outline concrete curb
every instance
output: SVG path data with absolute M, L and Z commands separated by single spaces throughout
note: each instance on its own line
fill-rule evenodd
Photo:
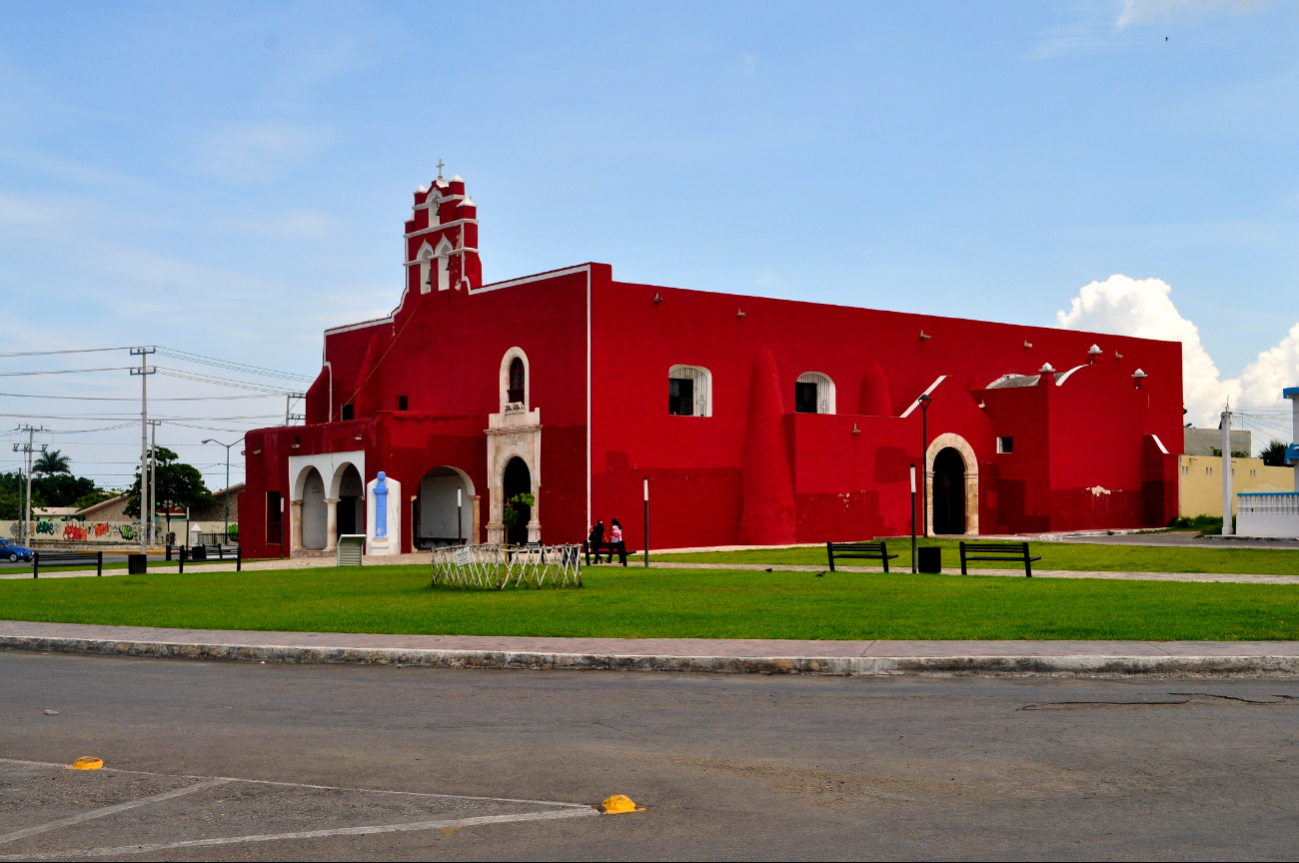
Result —
M 1299 656 L 1210 656 L 1066 655 L 935 656 L 777 657 L 639 655 L 457 650 L 286 646 L 143 641 L 0 635 L 0 649 L 97 655 L 221 661 L 238 661 L 295 664 L 346 664 L 414 666 L 439 668 L 667 672 L 738 674 L 797 674 L 839 676 L 959 675 L 1067 675 L 1112 676 L 1154 675 L 1177 676 L 1299 676 Z

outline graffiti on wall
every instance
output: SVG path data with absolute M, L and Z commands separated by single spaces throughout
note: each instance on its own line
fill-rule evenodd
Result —
M 67 519 L 41 519 L 30 524 L 30 534 L 33 540 L 49 539 L 73 542 L 100 542 L 111 543 L 125 541 L 135 541 L 139 536 L 138 524 L 126 522 L 90 522 Z M 22 521 L 13 521 L 2 532 L 16 539 L 22 534 Z

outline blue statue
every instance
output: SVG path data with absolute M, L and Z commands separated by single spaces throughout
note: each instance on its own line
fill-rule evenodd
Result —
M 375 539 L 385 539 L 387 535 L 387 500 L 389 491 L 386 485 L 386 472 L 380 471 L 377 476 L 377 483 L 374 490 L 376 514 Z

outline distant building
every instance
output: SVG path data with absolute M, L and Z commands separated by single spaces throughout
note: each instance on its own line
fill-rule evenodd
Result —
M 1221 454 L 1222 438 L 1222 431 L 1216 428 L 1210 429 L 1187 427 L 1184 431 L 1184 454 L 1189 455 L 1211 457 Z M 1252 454 L 1252 433 L 1247 430 L 1231 430 L 1230 435 L 1232 453 L 1241 452 Z M 1221 509 L 1221 502 L 1219 502 L 1219 512 Z
M 1223 509 L 1222 460 L 1219 456 L 1181 455 L 1179 459 L 1179 516 L 1190 518 L 1201 515 L 1221 517 Z M 1232 458 L 1233 515 L 1239 502 L 1234 496 L 1241 493 L 1284 492 L 1295 492 L 1294 480 L 1295 474 L 1293 467 L 1266 466 L 1261 458 Z M 1222 432 L 1213 430 L 1220 442 Z M 1237 433 L 1233 431 L 1233 448 L 1235 444 L 1234 437 Z
M 326 330 L 321 372 L 306 394 L 305 425 L 249 431 L 245 438 L 248 498 L 239 509 L 241 543 L 251 558 L 333 551 L 340 533 L 366 534 L 369 553 L 393 553 L 450 541 L 580 543 L 594 520 L 619 518 L 631 548 L 642 542 L 645 483 L 650 495 L 650 538 L 655 547 L 806 543 L 907 534 L 911 524 L 910 465 L 921 472 L 921 516 L 936 534 L 967 535 L 1164 526 L 1177 514 L 1178 454 L 1183 451 L 1181 346 L 1174 342 L 617 282 L 608 264 L 589 263 L 492 284 L 482 284 L 476 207 L 457 176 L 418 189 L 403 235 L 404 289 L 391 315 Z M 773 217 L 815 219 L 815 204 L 792 205 L 797 194 L 772 193 Z M 771 249 L 793 265 L 823 248 Z M 564 193 L 556 192 L 555 214 L 541 230 L 563 230 Z

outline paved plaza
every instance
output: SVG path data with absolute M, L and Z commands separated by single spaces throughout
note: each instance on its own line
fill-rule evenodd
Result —
M 0 854 L 7 859 L 935 859 L 1290 859 L 1299 834 L 1295 782 L 1299 682 L 1293 680 L 873 678 L 442 670 L 416 668 L 191 662 L 10 652 L 0 652 L 5 698 L 0 704 Z M 647 811 L 607 817 L 587 808 L 613 793 L 626 794 Z M 90 773 L 60 769 L 84 754 L 104 758 L 106 769 Z

